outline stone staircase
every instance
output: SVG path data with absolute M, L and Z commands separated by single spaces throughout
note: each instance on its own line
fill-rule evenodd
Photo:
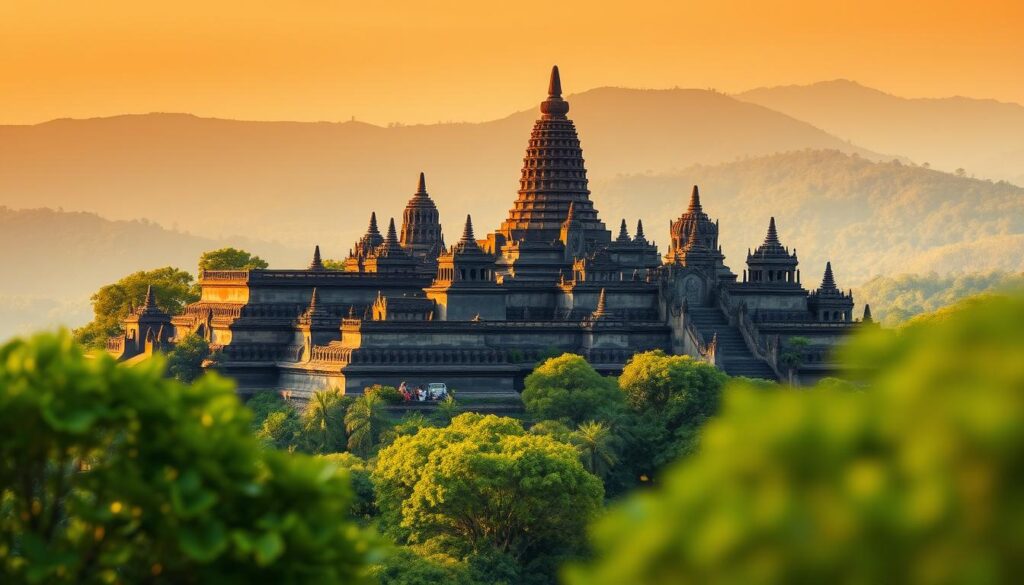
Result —
M 717 307 L 691 307 L 687 310 L 695 327 L 704 337 L 705 342 L 710 342 L 716 332 L 718 336 L 718 351 L 723 370 L 731 376 L 739 376 L 777 380 L 776 376 L 770 366 L 751 353 L 741 333 L 735 326 L 731 326 L 722 311 Z

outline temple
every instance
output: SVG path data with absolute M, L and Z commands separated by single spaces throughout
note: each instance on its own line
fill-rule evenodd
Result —
M 783 244 L 785 231 L 770 217 L 763 241 L 748 253 L 741 278 L 728 267 L 719 242 L 720 226 L 705 210 L 696 185 L 683 211 L 670 225 L 667 251 L 663 256 L 638 222 L 631 236 L 624 218 L 614 238 L 592 201 L 581 144 L 555 66 L 523 159 L 518 195 L 501 226 L 479 238 L 468 215 L 460 238 L 448 247 L 441 230 L 440 214 L 422 173 L 397 227 L 392 217 L 382 237 L 375 212 L 364 235 L 354 243 L 340 270 L 325 269 L 317 246 L 308 269 L 200 272 L 201 299 L 173 317 L 158 310 L 152 296 L 125 321 L 125 334 L 109 341 L 108 350 L 122 360 L 136 360 L 193 333 L 206 339 L 218 351 L 217 370 L 238 380 L 240 391 L 287 390 L 299 396 L 330 386 L 357 393 L 370 384 L 446 382 L 452 388 L 514 393 L 540 358 L 566 351 L 582 355 L 601 372 L 615 375 L 635 353 L 657 349 L 706 361 L 733 375 L 782 380 L 789 374 L 782 358 L 792 338 L 801 337 L 797 374 L 805 382 L 836 373 L 830 349 L 871 316 L 866 306 L 863 321 L 853 319 L 853 295 L 838 288 L 830 262 L 817 289 L 803 288 L 797 253 Z

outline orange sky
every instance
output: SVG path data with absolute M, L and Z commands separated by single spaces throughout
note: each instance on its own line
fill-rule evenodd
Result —
M 227 2 L 218 0 L 162 2 L 107 0 L 3 0 L 0 4 L 0 123 L 32 123 L 59 117 L 88 117 L 132 112 L 171 111 L 247 119 L 345 120 L 351 117 L 375 123 L 490 119 L 537 104 L 551 63 L 559 63 L 567 93 L 599 86 L 716 88 L 729 93 L 759 86 L 811 82 L 843 77 L 908 97 L 961 95 L 1024 102 L 1024 0 L 830 2 L 826 0 L 627 2 L 605 8 L 606 1 L 522 1 L 515 3 L 392 0 L 351 2 L 315 0 Z

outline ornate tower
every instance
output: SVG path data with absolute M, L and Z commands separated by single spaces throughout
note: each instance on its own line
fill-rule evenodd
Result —
M 371 273 L 406 274 L 412 274 L 416 272 L 418 263 L 401 245 L 398 238 L 393 217 L 389 223 L 387 235 L 383 242 L 373 250 L 363 263 L 363 271 Z
M 570 204 L 574 204 L 576 217 L 580 223 L 585 240 L 606 243 L 610 241 L 611 235 L 599 218 L 591 200 L 581 147 L 575 126 L 567 116 L 569 105 L 561 96 L 561 87 L 558 66 L 552 68 L 547 99 L 541 105 L 542 116 L 535 123 L 524 159 L 517 201 L 499 230 L 499 234 L 507 241 L 523 240 L 548 243 L 559 238 L 560 230 L 568 215 Z
M 350 272 L 360 272 L 364 271 L 364 265 L 365 261 L 373 252 L 377 247 L 384 243 L 384 239 L 381 235 L 379 231 L 375 212 L 372 211 L 367 231 L 355 244 L 343 266 L 345 271 Z
M 506 314 L 504 292 L 496 283 L 495 257 L 484 251 L 475 239 L 471 216 L 467 215 L 463 234 L 459 241 L 451 247 L 449 251 L 439 257 L 436 278 L 427 290 L 427 297 L 436 302 L 440 320 L 466 321 L 478 318 L 485 320 L 505 320 Z
M 808 307 L 819 321 L 852 321 L 853 302 L 852 293 L 843 293 L 836 285 L 832 270 L 831 263 L 827 262 L 822 282 L 818 289 L 810 293 L 808 300 Z M 870 321 L 870 311 L 866 308 L 866 317 Z
M 698 265 L 710 267 L 716 267 L 724 265 L 724 257 L 721 253 L 718 241 L 719 230 L 718 221 L 712 222 L 702 208 L 698 186 L 694 184 L 687 210 L 676 220 L 670 224 L 670 242 L 669 249 L 665 256 L 666 263 L 676 264 L 686 266 Z
M 748 282 L 763 285 L 799 285 L 799 273 L 797 269 L 798 261 L 796 251 L 791 254 L 779 241 L 774 217 L 771 217 L 766 236 L 764 242 L 752 253 L 748 253 L 747 260 L 749 276 Z
M 404 210 L 400 239 L 400 244 L 416 258 L 431 264 L 430 273 L 433 273 L 433 267 L 436 263 L 436 257 L 445 251 L 438 210 L 426 190 L 424 173 L 420 172 L 417 189 Z

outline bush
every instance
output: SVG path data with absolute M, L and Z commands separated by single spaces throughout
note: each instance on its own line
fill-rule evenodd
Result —
M 212 374 L 189 386 L 165 378 L 161 358 L 123 368 L 103 353 L 87 359 L 66 333 L 13 341 L 0 348 L 0 502 L 0 580 L 11 583 L 169 582 L 285 582 L 301 573 L 306 581 L 359 582 L 372 546 L 348 518 L 351 496 L 347 476 L 309 458 L 262 450 L 249 431 L 249 412 L 240 407 L 231 384 Z
M 1024 437 L 1024 297 L 990 299 L 947 310 L 942 319 L 922 321 L 899 332 L 867 330 L 841 354 L 865 390 L 851 393 L 848 385 L 827 384 L 807 390 L 753 388 L 741 383 L 728 389 L 723 412 L 704 428 L 702 450 L 670 472 L 659 490 L 633 497 L 598 524 L 593 532 L 598 561 L 573 571 L 569 584 L 670 583 L 1012 583 L 1024 572 L 1024 474 L 1020 474 Z
M 559 357 L 550 359 L 539 366 L 526 378 L 522 398 L 528 414 L 536 420 L 559 420 L 573 426 L 586 421 L 613 417 L 621 409 L 622 397 L 613 379 L 605 378 L 595 371 L 583 357 L 572 354 L 565 354 Z
M 363 393 L 364 395 L 375 394 L 385 403 L 391 405 L 396 405 L 404 402 L 404 397 L 398 389 L 392 386 L 376 384 L 375 385 L 365 388 Z

